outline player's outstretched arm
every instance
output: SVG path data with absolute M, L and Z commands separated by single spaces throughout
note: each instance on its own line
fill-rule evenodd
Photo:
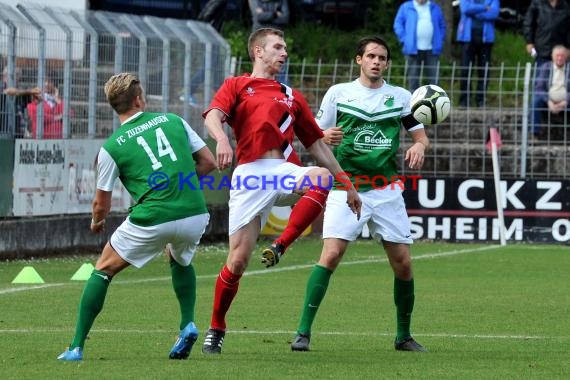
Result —
M 340 176 L 344 173 L 343 170 L 330 149 L 325 143 L 323 139 L 319 139 L 308 148 L 309 153 L 315 158 L 320 165 L 328 169 L 334 177 Z M 347 204 L 359 219 L 360 215 L 362 203 L 357 191 L 352 186 L 347 189 L 347 198 L 348 196 Z
M 103 232 L 105 225 L 105 218 L 109 213 L 111 208 L 112 198 L 112 191 L 104 191 L 97 188 L 95 195 L 92 205 L 92 218 L 90 228 L 92 232 L 96 233 Z
M 410 135 L 414 143 L 406 152 L 405 159 L 408 163 L 410 169 L 419 169 L 423 166 L 424 162 L 425 155 L 425 151 L 429 146 L 429 140 L 425 132 L 424 128 L 409 132 Z
M 193 157 L 196 163 L 195 167 L 197 175 L 200 177 L 208 174 L 216 168 L 216 162 L 215 158 L 213 154 L 207 146 L 205 146 L 193 154 Z
M 216 151 L 216 160 L 218 169 L 222 170 L 230 167 L 233 159 L 233 150 L 230 144 L 228 137 L 224 131 L 223 126 L 223 122 L 225 119 L 225 115 L 221 110 L 213 108 L 207 114 L 205 120 L 205 125 L 210 136 L 217 142 Z

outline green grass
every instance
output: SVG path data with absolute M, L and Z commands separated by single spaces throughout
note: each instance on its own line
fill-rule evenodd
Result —
M 431 351 L 425 354 L 395 352 L 393 348 L 393 337 L 395 329 L 391 271 L 380 248 L 371 241 L 362 240 L 352 245 L 331 283 L 328 294 L 315 321 L 310 353 L 291 352 L 289 346 L 298 322 L 307 277 L 320 251 L 320 240 L 307 238 L 296 243 L 275 269 L 267 270 L 260 265 L 256 253 L 228 316 L 228 330 L 221 357 L 209 357 L 201 354 L 200 347 L 210 316 L 215 278 L 226 257 L 226 245 L 202 246 L 194 261 L 198 277 L 197 323 L 202 334 L 188 361 L 169 361 L 166 356 L 176 336 L 179 323 L 177 305 L 171 287 L 166 258 L 160 257 L 141 270 L 129 268 L 115 278 L 110 286 L 105 306 L 90 335 L 82 363 L 62 363 L 55 359 L 72 338 L 78 300 L 84 284 L 68 280 L 83 262 L 96 262 L 94 256 L 0 263 L 0 366 L 2 379 L 117 379 L 226 378 L 230 379 L 419 378 L 479 379 L 566 378 L 569 372 L 568 287 L 567 270 L 570 266 L 568 247 L 537 245 L 511 245 L 507 246 L 418 243 L 413 246 L 416 287 L 416 304 L 413 320 L 413 335 Z M 12 285 L 11 281 L 24 265 L 33 265 L 49 286 L 31 290 L 31 285 Z

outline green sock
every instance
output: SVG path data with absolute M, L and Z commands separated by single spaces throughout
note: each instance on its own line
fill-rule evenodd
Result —
M 321 302 L 323 300 L 327 290 L 330 278 L 334 272 L 320 265 L 315 265 L 308 280 L 302 316 L 297 333 L 310 336 L 312 325 Z
M 394 281 L 394 301 L 396 306 L 397 330 L 396 340 L 400 341 L 407 337 L 411 336 L 410 328 L 411 322 L 411 315 L 413 310 L 415 297 L 414 292 L 414 280 L 412 279 L 408 281 L 395 278 Z
M 69 349 L 71 350 L 77 347 L 83 348 L 86 339 L 95 319 L 102 309 L 108 288 L 112 277 L 102 271 L 94 270 L 86 283 L 79 304 L 78 318 L 74 337 Z
M 179 302 L 181 314 L 180 330 L 184 329 L 188 323 L 194 321 L 195 314 L 196 294 L 196 275 L 192 264 L 185 267 L 181 265 L 174 260 L 171 260 L 170 264 L 172 280 L 172 284 L 177 298 Z

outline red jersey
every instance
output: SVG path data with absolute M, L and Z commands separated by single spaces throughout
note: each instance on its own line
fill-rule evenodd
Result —
M 306 100 L 301 93 L 277 81 L 245 75 L 226 79 L 215 95 L 208 109 L 203 114 L 204 118 L 211 109 L 218 109 L 226 115 L 226 122 L 231 126 L 237 142 L 236 152 L 238 164 L 252 162 L 262 157 L 265 152 L 272 149 L 280 149 L 287 161 L 302 165 L 292 145 L 295 134 L 306 148 L 310 147 L 314 142 L 323 137 L 323 133 L 316 123 Z

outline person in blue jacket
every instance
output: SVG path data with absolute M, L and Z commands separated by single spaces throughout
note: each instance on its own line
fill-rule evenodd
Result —
M 409 86 L 408 90 L 412 92 L 420 86 L 421 77 L 429 84 L 436 84 L 438 79 L 439 57 L 442 51 L 445 39 L 446 29 L 445 21 L 441 7 L 436 3 L 430 0 L 410 0 L 403 3 L 399 8 L 395 18 L 393 28 L 402 46 L 402 51 L 406 59 L 407 75 Z
M 463 72 L 461 80 L 460 106 L 468 106 L 473 98 L 470 94 L 471 90 L 470 80 L 475 72 L 477 73 L 477 87 L 475 95 L 476 106 L 481 107 L 485 105 L 486 91 L 489 78 L 489 66 L 491 62 L 491 53 L 493 45 L 495 41 L 495 22 L 498 17 L 500 8 L 500 4 L 499 0 L 460 0 L 460 7 L 461 14 L 457 32 L 457 41 L 462 43 L 462 48 L 461 65 L 463 68 Z

